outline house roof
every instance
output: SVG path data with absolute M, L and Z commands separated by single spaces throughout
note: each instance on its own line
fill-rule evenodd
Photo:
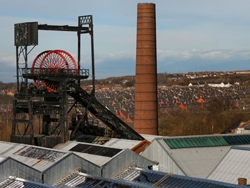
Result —
M 220 133 L 222 134 L 225 134 L 235 132 L 233 131 L 241 125 L 241 122 L 240 121 L 236 123 L 224 131 Z
M 205 102 L 201 97 L 199 100 L 196 101 L 200 103 L 205 103 Z
M 250 163 L 249 159 L 250 153 L 250 147 L 231 147 L 230 151 L 227 154 L 208 177 L 208 179 L 214 180 L 218 180 L 229 183 L 233 183 L 237 184 L 238 178 L 246 178 L 249 183 L 250 179 Z
M 239 128 L 243 128 L 247 130 L 249 130 L 250 124 L 250 120 L 246 122 L 239 126 Z

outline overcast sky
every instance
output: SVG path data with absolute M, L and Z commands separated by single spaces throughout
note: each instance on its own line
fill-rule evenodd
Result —
M 158 73 L 175 73 L 180 72 L 185 73 L 191 71 L 219 71 L 250 70 L 250 14 L 249 10 L 250 4 L 250 0 L 153 0 L 149 3 L 156 3 L 157 49 L 157 59 Z M 7 82 L 15 82 L 15 75 L 16 67 L 15 63 L 14 26 L 15 23 L 29 22 L 38 22 L 38 24 L 65 25 L 77 26 L 78 20 L 78 16 L 93 14 L 94 26 L 94 38 L 96 73 L 96 78 L 98 79 L 116 76 L 135 75 L 136 42 L 137 3 L 147 3 L 150 1 L 125 0 L 127 1 L 115 0 L 74 0 L 70 1 L 62 0 L 44 0 L 40 1 L 36 0 L 0 0 L 0 81 Z M 41 52 L 47 50 L 61 49 L 67 51 L 77 59 L 77 38 L 76 33 L 66 32 L 44 31 L 39 31 L 39 43 L 29 55 L 28 60 L 30 68 L 35 57 Z M 82 64 L 83 68 L 91 68 L 90 43 L 90 35 L 82 35 Z

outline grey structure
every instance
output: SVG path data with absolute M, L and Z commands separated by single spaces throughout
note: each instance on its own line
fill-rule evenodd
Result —
M 143 141 L 139 140 L 131 140 L 125 139 L 111 138 L 110 140 L 103 144 L 103 146 L 113 147 L 114 148 L 127 149 L 131 149 Z
M 91 162 L 99 167 L 101 171 L 101 175 L 100 176 L 108 178 L 112 178 L 123 170 L 130 165 L 133 165 L 142 168 L 147 168 L 152 165 L 156 165 L 154 164 L 156 163 L 128 149 L 120 149 L 93 144 L 89 144 L 73 141 L 69 141 L 65 143 L 65 144 L 57 148 L 66 151 L 71 151 L 75 154 Z M 114 154 L 112 155 L 104 155 L 107 154 L 111 153 L 114 152 Z M 77 148 L 83 148 L 85 149 L 80 149 L 76 152 Z M 96 175 L 98 174 L 91 173 L 90 174 Z
M 182 188 L 190 187 L 195 188 L 204 188 L 208 187 L 210 188 L 214 187 L 219 188 L 240 187 L 246 187 L 244 186 L 240 186 L 238 185 L 225 183 L 217 181 L 208 180 L 196 178 L 194 178 L 178 175 L 174 175 L 171 173 L 167 173 L 155 171 L 136 168 L 135 169 L 131 169 L 131 171 L 123 176 L 124 177 L 120 177 L 120 180 L 127 181 L 129 181 L 133 183 L 139 183 L 147 186 L 154 187 L 162 187 L 177 188 L 175 187 Z
M 56 184 L 59 180 L 66 176 L 74 171 L 78 171 L 88 173 L 90 174 L 101 175 L 100 170 L 100 168 L 96 165 L 74 154 L 70 154 L 70 155 L 66 157 L 62 160 L 60 162 L 56 163 L 44 171 L 43 175 L 44 181 L 43 183 L 47 184 L 52 185 Z
M 204 135 L 200 136 L 188 136 L 176 137 L 156 138 L 144 151 L 141 155 L 151 160 L 159 162 L 159 171 L 177 174 L 187 176 L 201 178 L 207 178 L 212 171 L 218 164 L 227 153 L 230 149 L 231 145 L 241 145 L 250 146 L 250 142 L 249 135 Z M 248 138 L 243 142 L 228 143 L 222 138 L 226 137 L 229 141 L 232 136 L 232 140 L 240 140 L 239 137 L 244 137 L 244 136 Z M 167 143 L 174 143 L 170 147 Z M 204 144 L 200 145 L 190 144 L 191 143 Z
M 250 162 L 249 158 L 250 154 L 250 148 L 248 147 L 231 147 L 230 151 L 227 154 L 221 161 L 208 177 L 208 179 L 214 180 L 218 180 L 223 182 L 232 183 L 236 184 L 238 182 L 238 178 L 246 178 L 248 183 L 250 182 Z
M 13 177 L 9 177 L 9 178 L 4 181 L 5 182 L 0 183 L 0 187 L 3 188 L 24 188 L 22 187 L 29 188 L 55 188 L 55 187 L 39 183 L 31 181 L 26 180 L 24 179 Z
M 123 181 L 100 177 L 87 174 L 80 173 L 76 173 L 71 176 L 68 177 L 62 181 L 58 184 L 57 183 L 57 187 L 66 188 L 70 187 L 85 188 L 99 187 L 118 188 L 148 188 L 151 186 L 148 186 L 136 183 L 131 182 L 127 182 Z
M 9 157 L 0 162 L 0 182 L 2 182 L 9 178 L 9 176 L 13 176 L 26 179 L 28 180 L 37 182 L 42 183 L 42 178 L 41 173 L 37 170 L 18 161 Z
M 0 142 L 0 148 L 2 148 L 2 154 L 1 152 L 2 160 L 0 163 L 0 181 L 4 181 L 6 179 L 10 176 L 14 176 L 41 183 L 52 185 L 56 183 L 64 177 L 76 170 L 83 172 L 97 175 L 101 175 L 100 167 L 85 159 L 71 152 L 66 152 L 34 146 L 4 142 Z M 6 159 L 2 158 L 6 157 Z

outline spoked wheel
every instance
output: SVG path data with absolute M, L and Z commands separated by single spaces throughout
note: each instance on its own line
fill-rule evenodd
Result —
M 39 72 L 39 67 L 42 60 L 45 55 L 49 52 L 51 51 L 45 51 L 41 53 L 35 58 L 35 60 L 33 62 L 31 72 L 33 74 L 38 74 Z M 39 80 L 37 80 L 33 79 L 34 82 L 37 87 L 37 88 L 41 89 L 42 85 L 42 82 Z
M 61 50 L 55 50 L 47 53 L 42 59 L 39 66 L 39 74 L 58 74 L 58 72 L 60 69 L 64 69 L 64 73 L 72 73 L 70 69 L 74 69 L 74 74 L 77 74 L 77 67 L 76 63 L 74 59 L 70 54 L 65 51 Z M 42 84 L 46 87 L 49 92 L 58 92 L 58 83 L 57 83 L 54 81 L 47 79 L 49 80 L 42 80 Z

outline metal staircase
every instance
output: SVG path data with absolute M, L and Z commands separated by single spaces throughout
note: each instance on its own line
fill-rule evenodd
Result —
M 72 83 L 70 85 L 70 89 L 67 93 L 72 97 L 79 103 L 94 115 L 105 124 L 112 130 L 121 138 L 129 139 L 134 140 L 144 140 L 144 138 L 125 123 L 121 120 L 104 106 L 99 102 L 97 101 L 95 97 L 83 90 L 78 84 Z

